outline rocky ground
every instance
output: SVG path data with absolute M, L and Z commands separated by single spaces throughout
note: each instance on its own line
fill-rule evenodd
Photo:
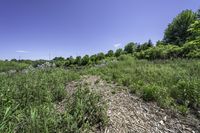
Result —
M 71 95 L 77 87 L 78 84 L 82 84 L 87 85 L 90 89 L 99 93 L 102 97 L 102 102 L 107 103 L 108 111 L 107 109 L 107 114 L 109 118 L 109 122 L 107 127 L 101 131 L 95 129 L 90 132 L 115 133 L 196 133 L 200 132 L 200 121 L 193 116 L 189 115 L 185 117 L 177 113 L 172 113 L 168 110 L 165 110 L 157 106 L 156 103 L 149 102 L 145 102 L 140 98 L 134 94 L 130 94 L 127 89 L 121 86 L 118 86 L 114 84 L 110 84 L 96 76 L 83 76 L 79 82 L 72 82 L 67 85 L 66 89 Z M 61 112 L 62 110 L 62 101 L 58 107 Z

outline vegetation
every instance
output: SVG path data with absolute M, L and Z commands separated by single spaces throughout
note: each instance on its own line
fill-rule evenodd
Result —
M 66 108 L 61 112 L 55 109 L 55 105 L 59 102 L 68 97 L 67 91 L 65 91 L 65 84 L 70 81 L 78 79 L 79 75 L 72 71 L 68 71 L 61 69 L 53 69 L 51 70 L 39 70 L 27 73 L 27 74 L 4 75 L 0 76 L 0 93 L 1 91 L 0 100 L 0 132 L 7 132 L 5 133 L 14 132 L 53 132 L 78 132 L 82 131 L 89 130 L 91 126 L 101 123 L 104 124 L 105 117 L 103 113 L 104 108 L 99 105 L 100 97 L 85 87 L 81 87 L 74 93 L 73 102 L 66 102 Z
M 182 11 L 176 18 L 175 17 L 172 23 L 168 25 L 168 27 L 165 31 L 164 41 L 167 45 L 167 43 L 176 45 L 181 46 L 185 43 L 187 39 L 190 35 L 190 33 L 188 31 L 189 26 L 196 20 L 196 14 L 194 13 L 190 10 L 184 10 L 186 11 Z
M 81 74 L 92 74 L 101 76 L 109 82 L 113 81 L 118 84 L 128 87 L 131 93 L 135 93 L 146 101 L 156 101 L 161 107 L 173 108 L 178 110 L 185 114 L 191 109 L 197 111 L 200 107 L 200 30 L 200 11 L 195 13 L 189 10 L 185 10 L 177 16 L 165 31 L 164 39 L 159 41 L 154 45 L 150 40 L 142 44 L 132 42 L 127 44 L 124 49 L 120 48 L 115 51 L 109 50 L 106 54 L 102 53 L 91 55 L 63 58 L 65 57 L 56 57 L 48 63 L 55 64 L 56 68 L 42 69 L 36 69 L 30 70 L 26 73 L 19 72 L 30 66 L 37 67 L 45 64 L 46 60 L 36 60 L 38 61 L 22 60 L 0 61 L 0 132 L 8 133 L 13 132 L 19 133 L 24 132 L 44 132 L 48 133 L 61 132 L 87 132 L 95 125 L 105 126 L 107 120 L 105 106 L 101 104 L 101 99 L 100 95 L 93 92 L 85 86 L 80 85 L 71 98 L 66 89 L 66 83 L 74 80 L 78 80 Z M 64 101 L 65 108 L 60 111 L 55 107 Z M 1 72 L 7 72 L 14 69 L 17 73 L 11 73 L 7 74 Z M 85 68 L 78 72 L 76 68 Z
M 185 107 L 186 109 L 191 108 L 195 109 L 200 106 L 200 83 L 200 60 L 184 60 L 180 59 L 172 60 L 160 60 L 152 61 L 142 60 L 138 60 L 133 57 L 129 55 L 123 55 L 118 58 L 119 62 L 110 62 L 107 66 L 99 68 L 92 68 L 85 73 L 97 74 L 102 76 L 107 81 L 113 81 L 117 83 L 128 87 L 132 93 L 136 93 L 141 96 L 144 100 L 149 101 L 157 101 L 158 104 L 163 107 L 175 107 L 177 110 L 181 107 Z
M 18 71 L 23 69 L 29 66 L 30 64 L 23 63 L 19 63 L 14 61 L 0 61 L 0 72 L 5 72 L 10 70 L 14 70 Z

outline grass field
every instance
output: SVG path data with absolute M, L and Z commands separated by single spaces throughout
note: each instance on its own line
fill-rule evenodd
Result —
M 184 114 L 186 114 L 189 108 L 194 109 L 199 108 L 200 102 L 200 60 L 174 59 L 176 60 L 157 60 L 153 61 L 141 60 L 137 60 L 130 56 L 125 55 L 118 58 L 119 62 L 113 62 L 104 67 L 98 68 L 93 68 L 89 69 L 86 73 L 90 73 L 95 75 L 97 74 L 101 76 L 108 81 L 113 81 L 121 85 L 127 86 L 130 90 L 131 93 L 135 93 L 140 96 L 147 101 L 156 101 L 160 106 L 168 108 L 169 107 L 174 107 L 180 111 Z
M 91 125 L 95 125 L 96 123 L 103 122 L 104 117 L 101 113 L 101 107 L 97 106 L 98 102 L 100 101 L 100 97 L 96 94 L 91 92 L 86 88 L 82 86 L 75 92 L 73 102 L 68 102 L 64 111 L 60 112 L 56 110 L 55 106 L 64 99 L 68 97 L 67 91 L 65 89 L 66 83 L 70 82 L 70 81 L 79 79 L 79 75 L 73 71 L 69 71 L 61 69 L 55 69 L 51 70 L 38 70 L 31 72 L 27 74 L 22 74 L 18 73 L 14 75 L 4 75 L 0 76 L 0 132 L 8 133 L 17 132 L 22 133 L 31 132 L 35 133 L 44 132 L 74 132 L 87 131 Z
M 59 132 L 87 132 L 95 125 L 102 124 L 100 125 L 105 126 L 107 121 L 107 117 L 105 114 L 106 109 L 104 105 L 100 106 L 101 98 L 99 94 L 92 92 L 85 86 L 79 86 L 75 92 L 72 100 L 69 100 L 69 95 L 66 89 L 66 84 L 72 81 L 78 81 L 82 75 L 99 75 L 108 82 L 114 82 L 120 85 L 128 87 L 131 93 L 134 93 L 141 97 L 146 101 L 156 101 L 159 106 L 166 108 L 172 108 L 177 110 L 186 115 L 190 109 L 196 110 L 200 104 L 200 60 L 194 60 L 181 59 L 171 60 L 158 60 L 152 61 L 142 60 L 138 60 L 129 55 L 122 55 L 115 61 L 110 61 L 105 65 L 98 67 L 87 67 L 78 71 L 62 69 L 62 68 L 47 69 L 41 70 L 35 69 L 25 74 L 19 73 L 4 75 L 0 75 L 0 132 L 5 133 L 10 133 L 15 132 L 19 133 L 32 132 L 44 132 L 48 133 Z M 59 111 L 56 107 L 61 101 L 65 101 L 65 108 L 63 111 Z
M 24 69 L 30 65 L 31 64 L 21 63 L 10 61 L 5 62 L 7 61 L 0 61 L 0 72 L 6 72 L 10 70 L 16 70 L 16 71 Z

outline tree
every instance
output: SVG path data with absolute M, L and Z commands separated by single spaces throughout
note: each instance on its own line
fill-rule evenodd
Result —
M 65 67 L 69 67 L 71 64 L 70 59 L 69 61 L 69 57 L 64 63 L 64 64 Z M 63 61 L 57 61 L 61 63 Z M 58 62 L 57 64 L 59 64 Z
M 113 50 L 109 50 L 107 54 L 105 55 L 108 57 L 112 57 L 114 54 Z
M 17 59 L 11 59 L 11 61 L 16 62 L 17 62 Z
M 68 59 L 71 65 L 74 64 L 75 60 L 71 55 Z
M 145 43 L 141 45 L 137 45 L 137 47 L 136 51 L 139 52 L 147 49 L 154 46 L 153 45 L 153 44 L 151 40 L 148 40 L 148 42 L 145 42 Z
M 117 57 L 118 57 L 123 53 L 123 49 L 120 48 L 116 50 L 115 55 Z
M 130 53 L 131 54 L 136 51 L 136 49 L 137 45 L 135 43 L 131 42 L 132 43 L 128 43 L 124 48 L 124 50 L 126 53 Z
M 81 62 L 81 66 L 82 64 L 83 66 L 89 64 L 89 62 L 90 60 L 88 55 L 86 55 L 82 58 Z
M 91 62 L 94 64 L 98 63 L 97 62 L 97 55 L 95 54 L 96 55 L 92 55 L 90 58 Z
M 196 20 L 193 24 L 191 24 L 188 30 L 189 33 L 190 31 L 191 36 L 188 37 L 188 41 L 195 40 L 200 40 L 200 20 Z
M 75 60 L 74 59 L 74 64 L 80 65 L 81 63 L 81 56 L 77 56 Z
M 156 46 L 165 45 L 166 45 L 166 43 L 162 41 L 158 40 L 156 43 Z
M 188 31 L 189 33 L 190 31 L 191 35 L 188 39 L 186 44 L 183 45 L 183 52 L 185 57 L 194 58 L 200 58 L 200 20 L 196 20 L 189 28 Z
M 97 60 L 101 60 L 105 58 L 105 57 L 104 53 L 101 52 L 97 54 Z
M 197 14 L 197 19 L 200 20 L 200 10 L 199 8 L 196 14 Z
M 187 31 L 189 27 L 196 19 L 196 14 L 190 10 L 184 10 L 173 19 L 172 23 L 169 24 L 167 29 L 165 31 L 163 41 L 167 44 L 172 44 L 176 45 L 181 46 L 185 43 L 187 39 L 190 35 L 191 34 Z
M 57 61 L 64 61 L 66 59 L 62 57 L 56 57 L 52 60 Z

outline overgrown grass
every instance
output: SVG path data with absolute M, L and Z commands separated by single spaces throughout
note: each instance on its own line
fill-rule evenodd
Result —
M 0 72 L 6 72 L 10 70 L 16 70 L 16 71 L 24 69 L 30 65 L 31 64 L 21 63 L 10 61 L 0 61 Z
M 99 68 L 92 68 L 86 71 L 86 73 L 102 75 L 101 76 L 108 81 L 113 81 L 117 83 L 128 87 L 132 93 L 136 93 L 140 96 L 147 101 L 157 101 L 158 104 L 163 107 L 174 107 L 179 110 L 183 113 L 187 113 L 188 108 L 198 109 L 200 105 L 200 60 L 188 60 L 184 59 L 168 60 L 160 60 L 152 61 L 142 60 L 138 60 L 133 57 L 129 55 L 124 55 L 118 58 L 119 62 L 111 62 L 106 66 Z
M 78 89 L 75 93 L 73 103 L 67 104 L 65 111 L 62 113 L 56 110 L 55 105 L 67 97 L 67 93 L 65 89 L 65 86 L 67 82 L 78 79 L 80 75 L 72 71 L 68 71 L 61 69 L 51 69 L 49 70 L 36 70 L 23 75 L 19 73 L 11 75 L 1 75 L 0 78 L 0 132 L 5 133 L 10 133 L 14 132 L 19 133 L 28 133 L 26 132 L 35 133 L 74 132 L 77 132 L 89 130 L 93 125 L 101 123 L 104 124 L 105 119 L 105 115 L 103 113 L 103 107 L 99 106 L 100 98 L 98 95 L 91 92 L 87 89 L 83 88 Z

